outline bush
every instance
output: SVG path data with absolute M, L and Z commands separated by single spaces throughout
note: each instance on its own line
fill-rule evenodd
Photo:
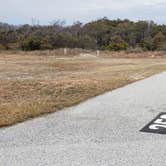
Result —
M 154 36 L 153 41 L 154 45 L 154 49 L 159 50 L 162 48 L 165 41 L 165 37 L 162 32 L 159 32 Z
M 156 50 L 160 51 L 164 51 L 165 53 L 166 49 L 166 42 L 165 42 L 160 46 L 161 47 Z
M 125 42 L 117 43 L 113 42 L 109 44 L 106 48 L 106 49 L 114 51 L 126 50 L 128 46 L 129 45 Z
M 6 47 L 1 44 L 0 45 L 0 50 L 6 50 Z
M 23 50 L 27 51 L 30 50 L 40 50 L 41 46 L 41 42 L 40 41 L 37 37 L 31 36 L 27 37 L 29 38 L 24 39 L 24 40 L 21 44 L 22 51 Z

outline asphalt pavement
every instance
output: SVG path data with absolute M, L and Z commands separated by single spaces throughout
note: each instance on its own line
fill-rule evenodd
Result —
M 0 129 L 0 166 L 166 166 L 166 135 L 152 132 L 140 132 L 140 130 L 146 126 L 150 122 L 162 112 L 162 113 L 166 112 L 166 72 L 162 73 L 123 87 L 88 100 L 76 106 L 68 108 L 58 112 L 34 119 L 9 127 Z

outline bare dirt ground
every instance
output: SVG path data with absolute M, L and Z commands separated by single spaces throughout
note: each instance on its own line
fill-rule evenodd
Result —
M 141 58 L 136 57 L 132 58 L 121 58 L 122 55 L 118 57 L 108 56 L 105 54 L 102 56 L 69 56 L 67 57 L 55 55 L 47 56 L 43 56 L 43 52 L 31 53 L 4 53 L 6 52 L 0 54 L 0 126 L 5 126 L 14 124 L 18 122 L 21 122 L 29 118 L 35 117 L 47 113 L 54 112 L 63 108 L 76 104 L 89 98 L 125 85 L 152 75 L 166 70 L 166 58 L 152 58 L 152 56 Z

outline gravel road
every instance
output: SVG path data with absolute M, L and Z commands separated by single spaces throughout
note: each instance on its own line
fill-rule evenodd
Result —
M 161 112 L 166 112 L 166 72 L 165 72 L 149 78 L 129 85 L 97 97 L 91 99 L 76 106 L 49 115 L 24 122 L 11 127 L 0 129 L 0 166 L 166 166 L 166 135 L 148 133 L 144 133 L 139 131 L 141 129 L 153 119 Z

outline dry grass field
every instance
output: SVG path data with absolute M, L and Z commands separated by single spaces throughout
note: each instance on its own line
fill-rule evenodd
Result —
M 0 127 L 14 124 L 18 122 L 47 113 L 54 112 L 63 108 L 76 104 L 89 98 L 125 85 L 130 83 L 147 77 L 160 72 L 166 70 L 166 58 L 154 58 L 150 55 L 146 57 L 138 58 L 140 56 L 136 56 L 133 58 L 122 58 L 124 53 L 121 53 L 121 56 L 111 56 L 106 54 L 96 57 L 89 54 L 78 56 L 59 56 L 55 54 L 44 56 L 46 53 L 42 52 L 24 53 L 11 53 L 1 52 L 0 55 Z

